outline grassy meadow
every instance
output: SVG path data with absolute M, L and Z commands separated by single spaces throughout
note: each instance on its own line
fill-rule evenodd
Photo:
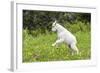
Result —
M 83 60 L 90 59 L 91 57 L 91 46 L 90 48 L 91 42 L 91 38 L 90 31 L 87 30 L 83 31 L 79 31 L 75 33 L 73 33 L 76 37 L 78 41 L 77 45 L 79 49 L 80 53 L 77 55 L 71 55 L 70 52 L 70 48 L 68 48 L 68 46 L 63 43 L 64 44 L 62 44 L 58 47 L 54 47 L 50 46 L 53 45 L 51 44 L 55 42 L 57 38 L 57 34 L 53 32 L 48 32 L 45 34 L 39 34 L 39 32 L 37 36 L 35 32 L 37 31 L 33 32 L 33 35 L 28 34 L 28 30 L 23 30 L 23 54 L 22 52 L 23 58 L 23 62 L 37 62 L 52 61 L 62 61 L 66 60 L 64 61 L 75 60 Z M 71 29 L 73 27 L 72 25 Z M 73 30 L 72 32 L 74 32 Z M 75 27 L 76 29 L 76 26 Z
M 22 60 L 24 63 L 37 62 L 57 61 L 63 61 L 80 60 L 86 60 L 91 58 L 91 13 L 77 12 L 54 11 L 50 11 L 34 10 L 23 10 L 23 35 L 22 39 L 23 38 L 22 42 L 23 46 L 22 51 Z M 69 46 L 63 43 L 57 47 L 52 47 L 52 44 L 56 41 L 57 37 L 57 33 L 51 31 L 52 25 L 52 24 L 55 20 L 61 25 L 71 32 L 72 34 L 76 36 L 78 42 L 77 43 L 78 48 L 80 53 L 77 55 L 71 55 Z

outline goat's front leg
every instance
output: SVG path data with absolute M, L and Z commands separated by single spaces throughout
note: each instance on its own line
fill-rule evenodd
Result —
M 53 46 L 57 46 L 56 45 L 61 43 L 65 40 L 61 39 L 57 39 L 59 40 L 55 40 L 57 41 L 51 45 Z

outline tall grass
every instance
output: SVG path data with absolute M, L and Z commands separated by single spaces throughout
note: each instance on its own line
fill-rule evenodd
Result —
M 91 39 L 90 32 L 78 31 L 75 33 L 74 34 L 76 37 L 78 41 L 77 45 L 79 49 L 80 53 L 79 55 L 73 55 L 73 57 L 70 53 L 70 48 L 68 48 L 68 46 L 63 43 L 64 44 L 62 44 L 57 48 L 58 47 L 54 47 L 50 46 L 53 45 L 51 44 L 55 42 L 56 38 L 57 37 L 55 33 L 49 33 L 49 32 L 46 34 L 37 33 L 39 34 L 37 35 L 36 32 L 33 31 L 36 35 L 30 35 L 28 31 L 29 30 L 23 30 L 23 54 L 22 52 L 23 58 L 23 62 L 36 62 L 40 61 L 38 62 L 45 61 L 57 61 L 66 60 L 64 61 L 71 60 L 83 60 L 90 59 L 91 57 L 91 48 L 90 43 L 91 45 Z M 74 26 L 75 25 L 71 26 L 74 27 Z

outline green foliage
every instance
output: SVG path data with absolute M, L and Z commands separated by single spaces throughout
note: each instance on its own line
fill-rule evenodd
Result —
M 90 59 L 91 57 L 91 48 L 90 50 L 91 42 L 91 33 L 90 35 L 91 27 L 91 14 L 89 13 L 82 13 L 66 12 L 62 12 L 46 11 L 35 11 L 27 10 L 23 10 L 23 54 L 22 52 L 23 58 L 23 62 L 29 62 L 46 61 L 52 61 L 69 60 L 77 60 Z M 70 53 L 70 50 L 67 45 L 63 44 L 58 47 L 58 48 L 50 46 L 53 44 L 56 39 L 56 34 L 51 32 L 51 30 L 52 24 L 55 19 L 63 26 L 71 32 L 77 37 L 78 43 L 77 45 L 79 49 L 80 53 L 79 55 L 74 55 L 73 57 Z
M 82 32 L 80 31 L 74 34 L 77 38 L 78 39 L 78 43 L 77 45 L 80 51 L 80 54 L 78 55 L 74 55 L 73 57 L 70 53 L 70 50 L 67 45 L 63 44 L 61 44 L 58 48 L 50 46 L 55 42 L 53 41 L 55 41 L 57 36 L 56 35 L 55 33 L 51 33 L 39 35 L 36 37 L 31 36 L 33 35 L 27 35 L 27 33 L 23 31 L 27 31 L 26 30 L 22 31 L 25 33 L 23 41 L 23 62 L 34 62 L 41 61 L 39 62 L 44 61 L 54 61 L 69 60 L 77 60 L 90 59 L 91 52 L 90 41 L 91 43 L 90 38 L 90 33 L 88 32 Z
M 85 23 L 78 21 L 74 22 L 76 23 L 69 24 L 71 23 L 66 23 L 64 26 L 64 27 L 73 33 L 79 32 L 80 31 L 85 32 L 89 32 L 91 27 L 90 28 L 90 24 L 88 23 L 85 24 Z
M 51 31 L 51 26 L 53 22 L 56 19 L 61 25 L 65 25 L 66 23 L 69 23 L 71 27 L 72 26 L 73 28 L 75 27 L 79 29 L 79 27 L 78 26 L 80 26 L 80 29 L 81 29 L 81 27 L 82 27 L 82 30 L 84 30 L 85 27 L 84 28 L 82 26 L 87 25 L 87 23 L 89 23 L 89 26 L 91 21 L 90 20 L 91 19 L 91 14 L 90 13 L 75 13 L 75 12 L 56 12 L 56 11 L 33 11 L 33 10 L 23 10 L 23 27 L 24 29 L 28 29 L 30 33 L 31 31 L 33 32 L 33 31 L 37 31 L 37 28 L 39 31 L 41 30 L 42 31 L 42 33 L 45 33 L 46 31 L 44 30 Z M 80 22 L 80 24 L 79 25 L 73 25 L 73 24 L 78 24 L 78 22 Z M 82 26 L 80 26 L 80 24 L 82 24 Z M 83 24 L 85 24 L 83 25 Z M 87 27 L 87 26 L 86 27 Z

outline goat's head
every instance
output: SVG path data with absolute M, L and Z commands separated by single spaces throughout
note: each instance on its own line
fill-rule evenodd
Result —
M 57 21 L 55 20 L 52 25 L 52 31 L 57 31 Z

